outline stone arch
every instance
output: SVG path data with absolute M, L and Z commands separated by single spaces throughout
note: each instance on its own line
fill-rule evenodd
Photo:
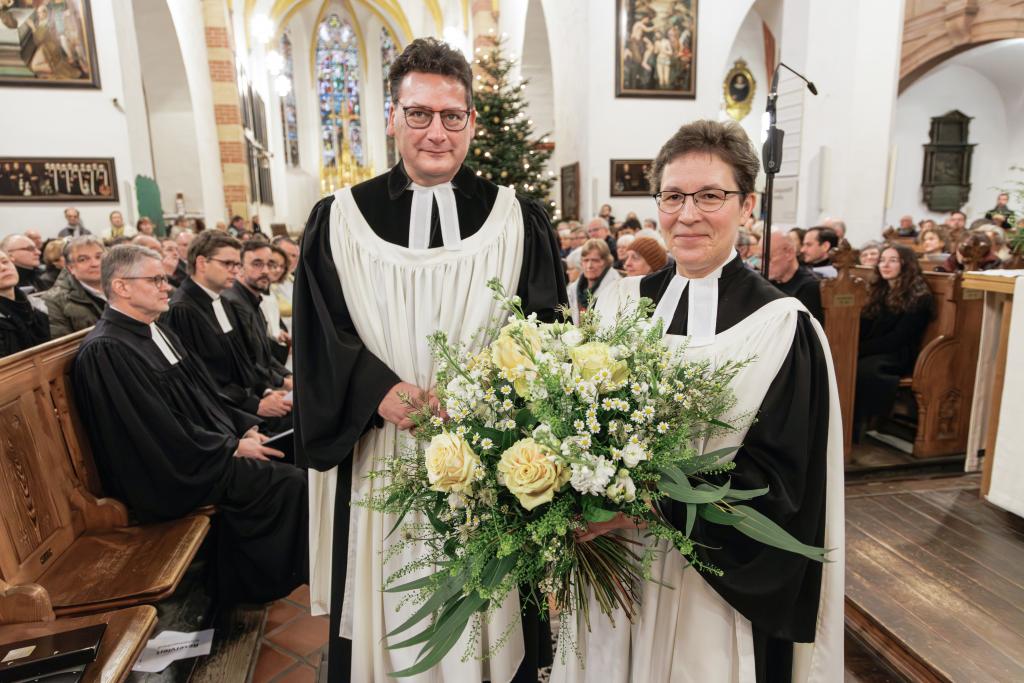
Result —
M 1024 37 L 1024 0 L 993 0 L 986 2 L 979 0 L 909 0 L 905 11 L 900 70 L 899 92 L 901 93 L 916 80 L 945 60 L 973 47 L 1000 40 Z

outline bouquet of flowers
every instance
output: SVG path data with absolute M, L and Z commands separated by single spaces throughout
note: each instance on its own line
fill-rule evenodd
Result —
M 821 561 L 826 551 L 800 543 L 775 523 L 744 503 L 768 490 L 739 490 L 707 480 L 733 468 L 724 458 L 734 449 L 698 454 L 693 445 L 701 439 L 733 429 L 722 419 L 735 402 L 729 384 L 744 362 L 715 366 L 687 361 L 664 343 L 660 321 L 649 320 L 654 305 L 646 299 L 603 326 L 592 309 L 583 315 L 580 325 L 544 324 L 523 313 L 518 297 L 507 295 L 498 281 L 489 285 L 511 315 L 482 333 L 493 341 L 475 353 L 437 333 L 428 340 L 438 362 L 436 384 L 441 410 L 422 409 L 413 416 L 418 447 L 401 453 L 373 474 L 376 492 L 362 504 L 397 516 L 393 553 L 412 541 L 425 542 L 428 553 L 388 578 L 388 592 L 407 592 L 420 606 L 408 620 L 388 634 L 391 648 L 422 646 L 416 665 L 391 674 L 398 677 L 415 675 L 436 665 L 455 645 L 471 620 L 481 618 L 516 588 L 545 612 L 550 600 L 565 614 L 580 612 L 589 624 L 589 592 L 609 618 L 620 607 L 631 619 L 636 610 L 639 587 L 657 551 L 655 543 L 640 543 L 618 533 L 580 539 L 590 523 L 609 522 L 620 514 L 629 517 L 650 537 L 665 540 L 698 570 L 721 573 L 698 557 L 691 533 L 696 518 L 733 527 L 758 541 Z M 666 520 L 661 507 L 669 499 L 685 505 L 685 529 L 678 529 Z M 412 637 L 406 632 L 421 621 L 428 624 Z M 426 571 L 428 575 L 410 581 L 409 576 Z M 405 521 L 412 512 L 422 521 Z

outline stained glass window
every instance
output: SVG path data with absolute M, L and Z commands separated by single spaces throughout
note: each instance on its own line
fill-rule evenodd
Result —
M 324 19 L 318 29 L 316 53 L 316 70 L 320 108 L 322 159 L 324 167 L 335 166 L 341 158 L 343 136 L 347 136 L 351 153 L 358 164 L 365 165 L 360 118 L 361 111 L 359 89 L 359 52 L 356 34 L 350 22 L 336 14 L 331 14 Z
M 282 129 L 284 133 L 285 162 L 290 166 L 295 167 L 299 165 L 299 153 L 297 111 L 295 89 L 293 86 L 287 95 L 281 99 Z M 291 42 L 287 34 L 283 34 L 280 43 L 280 53 L 283 59 L 282 75 L 287 77 L 294 84 L 294 65 Z
M 384 117 L 386 129 L 394 104 L 391 96 L 388 75 L 391 66 L 398 55 L 398 50 L 387 28 L 382 27 L 380 39 L 384 89 Z M 386 135 L 387 163 L 390 168 L 397 163 L 397 152 L 394 138 Z

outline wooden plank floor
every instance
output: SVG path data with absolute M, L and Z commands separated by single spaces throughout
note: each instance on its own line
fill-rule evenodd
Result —
M 847 626 L 908 680 L 939 681 L 1024 681 L 1024 521 L 979 500 L 977 475 L 904 482 L 880 482 L 847 487 Z

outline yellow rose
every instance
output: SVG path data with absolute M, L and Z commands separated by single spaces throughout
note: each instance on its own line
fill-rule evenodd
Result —
M 513 331 L 519 330 L 535 355 L 541 350 L 541 340 L 540 335 L 536 328 L 529 324 L 522 321 L 518 321 L 505 326 L 500 332 L 498 339 L 491 344 L 491 353 L 493 364 L 500 370 L 504 370 L 515 378 L 522 374 L 516 369 L 520 366 L 525 370 L 534 370 L 535 366 L 529 355 L 525 351 L 518 338 L 512 336 Z
M 462 437 L 448 432 L 443 432 L 433 437 L 425 452 L 427 471 L 431 489 L 440 492 L 449 492 L 469 493 L 477 474 L 482 466 L 479 457 Z
M 552 500 L 554 493 L 568 481 L 571 475 L 569 469 L 549 459 L 553 452 L 530 437 L 517 442 L 503 453 L 497 467 L 498 471 L 504 476 L 504 485 L 514 494 L 525 509 L 531 510 Z
M 570 354 L 573 363 L 584 380 L 591 380 L 602 370 L 607 370 L 610 376 L 608 383 L 612 385 L 621 385 L 627 381 L 629 374 L 628 364 L 624 361 L 614 360 L 609 345 L 599 342 L 589 342 L 571 349 Z

